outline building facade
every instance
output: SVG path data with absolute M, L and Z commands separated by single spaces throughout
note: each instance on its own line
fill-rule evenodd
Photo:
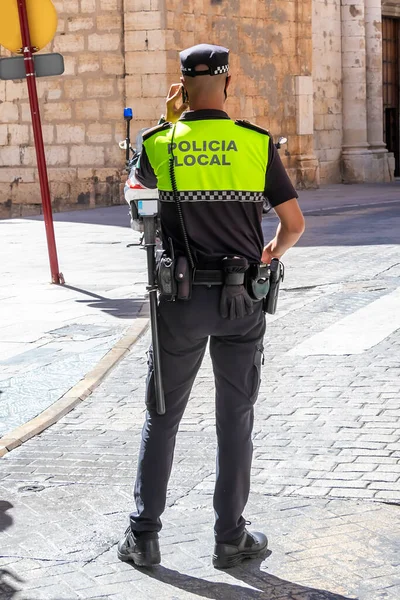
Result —
M 359 182 L 387 181 L 392 179 L 399 151 L 398 145 L 392 144 L 388 153 L 384 128 L 383 90 L 387 75 L 383 60 L 382 11 L 384 15 L 386 8 L 377 0 L 313 0 L 313 76 L 314 98 L 314 150 L 319 162 L 321 182 L 343 181 L 348 183 Z M 395 2 L 392 6 L 400 10 L 400 3 Z M 397 62 L 397 81 L 399 66 Z M 397 97 L 400 92 L 397 85 Z
M 232 83 L 226 109 L 232 117 L 248 119 L 269 130 L 275 139 L 283 134 L 289 141 L 280 153 L 292 180 L 298 188 L 316 187 L 322 183 L 376 181 L 389 181 L 399 169 L 399 42 L 400 0 L 328 0 L 168 0 L 53 0 L 59 15 L 58 33 L 48 50 L 64 54 L 66 69 L 63 77 L 38 80 L 38 84 L 52 198 L 54 211 L 120 203 L 125 153 L 117 145 L 124 136 L 123 106 L 132 106 L 134 114 L 133 131 L 155 124 L 165 109 L 165 97 L 170 84 L 179 81 L 178 50 L 200 42 L 217 43 L 231 48 Z M 26 82 L 0 81 L 0 218 L 40 213 L 41 205 Z M 0 56 L 8 56 L 7 52 L 1 49 Z

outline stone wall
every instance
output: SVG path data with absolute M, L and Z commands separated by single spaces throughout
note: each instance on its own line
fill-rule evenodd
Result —
M 294 183 L 299 187 L 315 186 L 318 182 L 318 170 L 312 147 L 313 128 L 302 129 L 302 120 L 312 120 L 312 96 L 302 103 L 302 94 L 296 94 L 296 77 L 311 75 L 312 61 L 311 0 L 290 1 L 283 3 L 279 0 L 230 0 L 136 0 L 127 4 L 125 15 L 125 37 L 127 84 L 127 101 L 134 105 L 134 111 L 139 120 L 135 125 L 138 129 L 155 122 L 164 110 L 166 91 L 171 83 L 180 81 L 178 50 L 199 43 L 213 43 L 228 46 L 231 51 L 231 65 L 232 83 L 226 108 L 232 118 L 248 119 L 270 130 L 275 139 L 284 134 L 290 140 L 281 155 Z
M 125 137 L 123 119 L 124 95 L 123 17 L 122 0 L 53 0 L 59 16 L 58 31 L 53 43 L 43 51 L 61 52 L 65 59 L 65 74 L 58 78 L 38 79 L 38 87 L 52 199 L 54 210 L 112 204 L 120 201 L 121 168 L 124 160 L 123 152 L 118 148 L 117 141 Z M 41 211 L 41 203 L 26 82 L 2 81 L 0 85 L 0 217 L 36 214 Z M 1 56 L 7 55 L 3 48 Z
M 116 143 L 125 136 L 122 114 L 124 105 L 132 106 L 134 114 L 133 132 L 155 124 L 165 109 L 165 96 L 171 83 L 179 81 L 178 51 L 195 43 L 210 42 L 228 46 L 231 50 L 232 83 L 226 108 L 233 118 L 245 118 L 269 129 L 274 137 L 287 136 L 289 143 L 281 151 L 282 159 L 296 187 L 315 187 L 319 183 L 338 182 L 347 172 L 349 180 L 388 179 L 387 158 L 379 136 L 379 99 L 380 0 L 142 0 L 53 0 L 59 15 L 58 33 L 47 51 L 60 51 L 65 57 L 66 71 L 62 77 L 38 80 L 38 84 L 53 206 L 55 210 L 119 203 L 121 199 L 121 180 L 125 156 Z M 41 205 L 26 82 L 0 82 L 0 217 L 27 215 L 40 212 Z M 400 0 L 384 0 L 383 11 L 387 14 L 400 14 Z M 363 139 L 354 141 L 353 128 L 363 118 Z M 353 96 L 350 89 L 356 76 L 362 78 Z M 362 110 L 356 109 L 355 101 L 362 103 Z
M 161 114 L 165 113 L 165 99 L 171 81 L 167 75 L 167 69 L 165 19 L 164 0 L 126 0 L 124 17 L 125 25 L 124 39 L 125 49 L 126 93 L 126 104 L 133 108 L 134 117 L 132 128 L 135 133 L 143 128 L 156 124 Z
M 38 85 L 52 199 L 54 211 L 120 202 L 124 155 L 116 143 L 125 137 L 122 113 L 124 105 L 132 106 L 134 112 L 133 131 L 153 125 L 165 109 L 165 96 L 170 84 L 179 80 L 178 50 L 196 43 L 211 42 L 230 46 L 233 81 L 227 108 L 232 117 L 249 119 L 270 130 L 274 137 L 286 135 L 290 143 L 280 153 L 292 179 L 299 188 L 318 184 L 318 166 L 313 151 L 313 99 L 308 83 L 312 70 L 311 0 L 291 0 L 284 3 L 278 0 L 96 0 L 53 0 L 60 20 L 55 41 L 43 51 L 58 51 L 64 55 L 66 70 L 62 77 L 38 80 Z M 41 203 L 26 82 L 0 82 L 0 217 L 24 216 L 41 212 Z

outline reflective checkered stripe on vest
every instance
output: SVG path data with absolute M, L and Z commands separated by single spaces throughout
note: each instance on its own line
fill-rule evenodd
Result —
M 266 170 L 268 162 L 269 136 L 238 125 L 233 121 L 226 119 L 219 120 L 179 121 L 175 128 L 174 140 L 172 146 L 172 136 L 173 128 L 166 128 L 156 132 L 145 139 L 144 144 L 148 157 L 157 177 L 161 201 L 173 203 L 172 186 L 170 175 L 170 157 L 174 156 L 175 175 L 180 202 L 219 201 L 262 202 L 265 185 Z

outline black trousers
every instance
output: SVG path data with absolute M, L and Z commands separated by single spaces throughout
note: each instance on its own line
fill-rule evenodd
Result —
M 223 542 L 237 539 L 244 530 L 245 522 L 242 514 L 249 496 L 252 452 L 253 407 L 258 395 L 265 328 L 265 320 L 261 302 L 255 304 L 254 313 L 241 319 L 231 320 L 222 318 L 219 311 L 220 287 L 194 286 L 191 300 L 170 303 L 161 299 L 159 310 L 159 322 L 162 370 L 166 407 L 166 414 L 161 416 L 156 413 L 151 348 L 149 354 L 149 367 L 146 390 L 147 413 L 142 435 L 135 489 L 136 512 L 130 515 L 132 531 L 159 531 L 162 527 L 160 518 L 165 508 L 167 488 L 172 466 L 176 435 L 197 373 L 201 365 L 209 337 L 211 356 L 215 380 L 216 398 L 217 460 L 214 500 L 216 541 Z

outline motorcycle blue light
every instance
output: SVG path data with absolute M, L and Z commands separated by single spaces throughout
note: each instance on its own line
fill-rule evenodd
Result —
M 133 113 L 132 108 L 125 108 L 124 111 L 124 119 L 132 119 L 133 117 Z

